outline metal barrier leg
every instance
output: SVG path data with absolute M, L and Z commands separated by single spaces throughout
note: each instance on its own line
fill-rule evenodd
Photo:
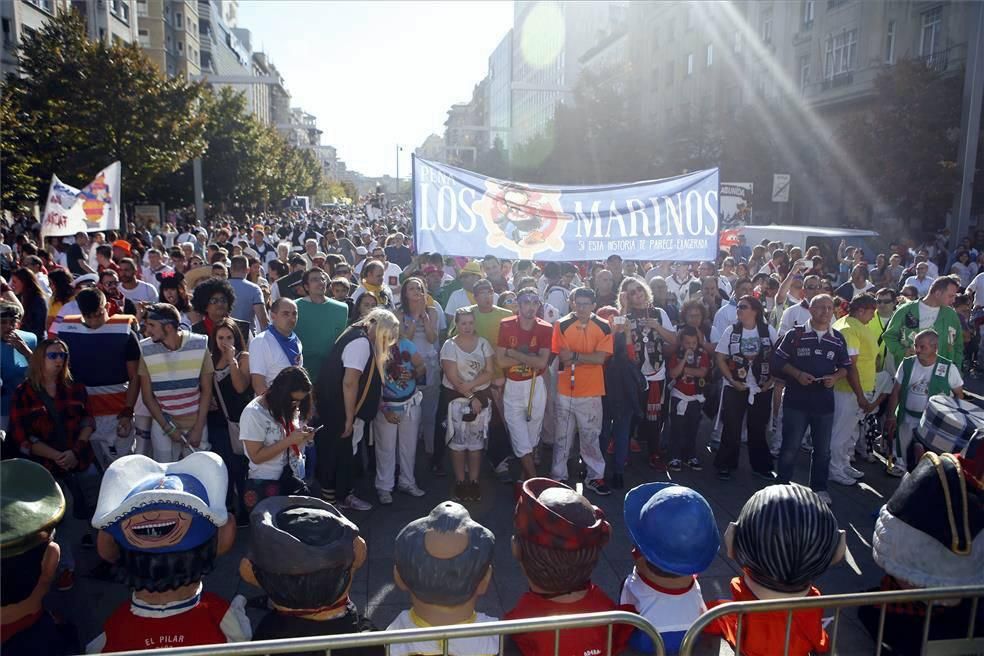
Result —
M 974 636 L 977 611 L 978 607 L 979 597 L 973 597 L 970 612 L 970 617 L 967 638 L 971 640 Z
M 880 612 L 878 628 L 876 639 L 876 649 L 875 656 L 881 656 L 885 619 L 887 607 L 887 603 L 882 603 Z
M 609 623 L 607 633 L 607 648 L 606 652 L 607 656 L 614 656 L 612 649 L 613 649 L 613 625 Z
M 929 637 L 930 628 L 933 606 L 933 602 L 925 602 L 926 610 L 926 618 L 924 622 L 920 653 L 925 653 L 926 648 Z
M 792 615 L 793 611 L 790 608 L 787 612 L 787 618 L 785 640 L 783 656 L 789 656 L 790 642 L 791 635 Z
M 555 631 L 554 652 L 554 656 L 559 656 L 560 629 L 556 629 Z
M 840 614 L 840 607 L 835 608 L 835 612 L 832 631 L 831 632 L 831 652 L 832 656 L 836 653 L 836 646 L 839 628 Z
M 741 643 L 743 624 L 743 614 L 739 613 L 737 618 L 736 637 L 735 652 L 736 656 L 739 656 L 741 653 L 740 649 Z

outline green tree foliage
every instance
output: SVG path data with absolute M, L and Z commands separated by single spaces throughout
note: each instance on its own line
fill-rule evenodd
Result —
M 202 100 L 203 86 L 174 78 L 165 78 L 135 45 L 108 45 L 86 39 L 84 20 L 76 12 L 66 12 L 48 21 L 40 30 L 27 36 L 18 55 L 22 76 L 9 76 L 3 93 L 10 95 L 11 111 L 16 117 L 10 139 L 4 134 L 2 158 L 23 164 L 17 175 L 28 177 L 41 198 L 53 173 L 69 184 L 80 186 L 88 183 L 96 172 L 116 159 L 122 161 L 125 192 L 130 199 L 143 198 L 156 177 L 170 174 L 204 149 L 204 118 L 197 108 Z
M 858 164 L 883 201 L 900 217 L 909 221 L 940 221 L 950 207 L 959 184 L 957 159 L 961 101 L 962 76 L 943 76 L 928 67 L 920 60 L 903 60 L 882 72 L 875 81 L 876 97 L 867 110 L 848 117 L 842 124 L 842 141 L 849 149 Z
M 32 150 L 27 146 L 28 140 L 25 132 L 29 129 L 30 120 L 20 109 L 19 91 L 5 85 L 0 87 L 0 151 L 3 161 L 0 167 L 0 197 L 3 207 L 14 209 L 33 203 L 39 197 L 36 181 L 31 172 L 39 164 L 38 159 Z

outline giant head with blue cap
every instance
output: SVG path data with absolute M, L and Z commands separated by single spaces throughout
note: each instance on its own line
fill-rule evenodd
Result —
M 707 569 L 716 555 L 720 545 L 720 538 L 713 512 L 705 499 L 696 491 L 678 484 L 662 482 L 652 482 L 635 487 L 626 494 L 624 505 L 624 515 L 627 529 L 639 554 L 654 573 L 672 576 L 688 576 L 697 574 Z
M 196 452 L 178 462 L 163 464 L 141 455 L 130 455 L 113 462 L 105 472 L 92 525 L 99 530 L 98 547 L 101 558 L 110 562 L 120 561 L 122 578 L 134 589 L 161 592 L 196 583 L 211 570 L 214 558 L 231 547 L 235 534 L 235 524 L 229 521 L 225 505 L 228 478 L 225 466 L 220 457 L 210 452 Z

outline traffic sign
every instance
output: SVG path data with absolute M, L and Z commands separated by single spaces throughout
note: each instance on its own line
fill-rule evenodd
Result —
M 791 175 L 787 174 L 780 174 L 776 173 L 773 177 L 772 202 L 787 203 L 789 200 L 789 192 Z

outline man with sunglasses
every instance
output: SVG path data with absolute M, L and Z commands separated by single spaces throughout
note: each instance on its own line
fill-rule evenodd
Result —
M 780 337 L 796 327 L 805 325 L 812 315 L 810 310 L 812 299 L 822 291 L 822 282 L 819 276 L 809 275 L 803 279 L 802 292 L 802 300 L 798 303 L 789 307 L 783 312 L 779 329 Z
M 111 317 L 121 313 L 129 315 L 137 316 L 136 306 L 121 293 L 119 276 L 116 270 L 110 269 L 104 269 L 98 274 L 99 278 L 98 289 L 104 293 L 107 301 L 107 309 Z
M 123 314 L 109 316 L 105 295 L 99 289 L 84 289 L 77 294 L 78 314 L 67 316 L 59 329 L 58 337 L 67 344 L 72 360 L 73 378 L 86 386 L 91 411 L 95 421 L 95 429 L 90 439 L 96 458 L 103 469 L 117 459 L 131 452 L 134 444 L 133 427 L 134 408 L 140 391 L 138 372 L 140 350 L 137 336 L 132 329 L 134 317 Z

